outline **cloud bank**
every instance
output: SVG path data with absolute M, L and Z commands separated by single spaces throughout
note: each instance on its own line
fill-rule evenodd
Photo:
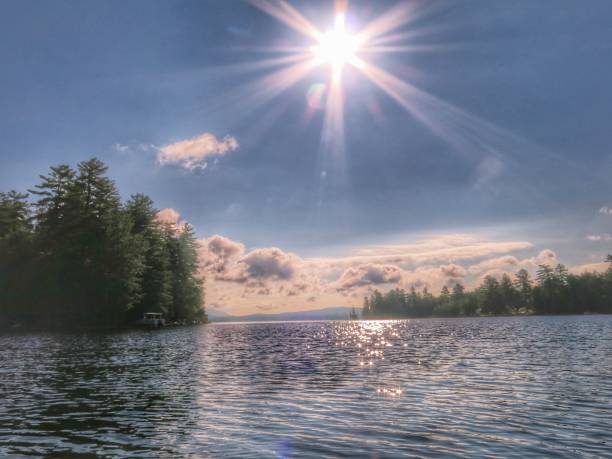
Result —
M 244 243 L 217 234 L 199 240 L 199 262 L 202 275 L 206 278 L 206 290 L 207 304 L 214 305 L 214 309 L 235 314 L 250 314 L 271 305 L 276 309 L 289 311 L 321 307 L 359 305 L 362 297 L 377 289 L 384 291 L 394 288 L 427 290 L 437 294 L 443 286 L 451 287 L 459 282 L 469 288 L 475 288 L 487 274 L 499 278 L 505 273 L 512 274 L 523 268 L 534 274 L 540 264 L 555 265 L 558 261 L 556 253 L 549 249 L 539 250 L 530 256 L 526 251 L 534 250 L 533 244 L 527 241 L 494 241 L 472 234 L 433 235 L 433 236 L 396 244 L 355 247 L 344 256 L 307 258 L 275 247 L 248 248 Z M 182 221 L 175 209 L 164 209 L 157 214 L 160 221 L 175 225 Z M 601 263 L 573 267 L 574 271 L 604 269 L 607 265 Z

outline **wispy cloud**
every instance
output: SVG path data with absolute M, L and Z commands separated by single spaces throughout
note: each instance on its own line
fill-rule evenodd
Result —
M 406 264 L 451 263 L 496 255 L 530 248 L 534 245 L 527 241 L 502 241 L 498 242 L 490 241 L 468 234 L 451 234 L 434 236 L 408 243 L 400 244 L 368 246 L 357 249 L 349 256 L 333 258 L 311 258 L 306 261 L 318 265 L 320 269 L 334 270 L 345 269 L 350 266 L 358 266 L 366 263 L 387 264 Z
M 604 241 L 609 242 L 607 241 L 612 241 L 612 235 L 605 233 L 604 234 L 596 235 L 590 235 L 586 236 L 586 239 L 590 241 Z
M 117 143 L 113 145 L 113 150 L 122 153 L 128 152 L 130 149 L 131 148 L 127 145 Z
M 584 264 L 575 266 L 570 268 L 570 272 L 578 274 L 586 272 L 604 272 L 611 266 L 607 263 L 591 263 L 589 264 Z
M 179 165 L 185 169 L 192 170 L 199 167 L 204 169 L 207 165 L 207 160 L 211 157 L 223 155 L 239 148 L 239 144 L 235 137 L 227 136 L 220 140 L 211 133 L 204 133 L 192 138 L 165 145 L 159 148 L 157 158 L 158 162 L 163 165 Z

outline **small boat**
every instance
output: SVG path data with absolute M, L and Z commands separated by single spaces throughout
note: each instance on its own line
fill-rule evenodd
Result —
M 350 317 L 349 315 L 350 320 L 357 320 L 359 319 L 354 307 L 353 307 L 350 313 Z
M 165 326 L 166 322 L 164 318 L 162 313 L 148 312 L 143 314 L 143 318 L 135 322 L 136 325 L 156 328 Z

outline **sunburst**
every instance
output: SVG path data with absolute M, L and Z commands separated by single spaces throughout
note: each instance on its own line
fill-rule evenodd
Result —
M 333 26 L 327 30 L 322 30 L 314 25 L 292 5 L 282 0 L 250 0 L 251 4 L 308 38 L 312 43 L 305 47 L 270 47 L 265 51 L 282 53 L 280 57 L 262 61 L 261 66 L 283 66 L 256 81 L 247 91 L 236 93 L 242 107 L 255 108 L 301 81 L 323 65 L 330 66 L 330 75 L 324 91 L 315 91 L 320 96 L 324 92 L 327 100 L 317 106 L 324 109 L 324 118 L 321 136 L 321 148 L 331 157 L 342 157 L 345 152 L 343 70 L 348 66 L 352 67 L 396 102 L 422 124 L 451 146 L 451 151 L 474 162 L 493 157 L 506 164 L 528 160 L 532 155 L 555 155 L 515 135 L 428 93 L 407 81 L 374 64 L 373 57 L 398 53 L 413 53 L 447 48 L 440 45 L 435 47 L 415 44 L 413 39 L 426 32 L 415 27 L 416 20 L 427 13 L 430 2 L 401 2 L 359 29 L 354 30 L 347 24 L 348 2 L 337 0 L 333 12 Z
M 332 69 L 332 78 L 336 80 L 340 78 L 343 67 L 348 63 L 355 65 L 358 62 L 357 55 L 362 44 L 360 36 L 351 34 L 346 28 L 345 21 L 345 14 L 342 12 L 338 12 L 335 17 L 334 28 L 320 35 L 317 39 L 318 43 L 312 46 L 311 50 L 314 56 L 315 61 L 320 64 L 329 64 Z
M 321 66 L 326 64 L 330 69 L 330 76 L 325 89 L 327 99 L 323 105 L 325 113 L 321 139 L 322 145 L 326 151 L 339 155 L 344 153 L 344 93 L 342 79 L 343 71 L 346 66 L 354 67 L 408 110 L 413 106 L 406 102 L 406 83 L 387 73 L 367 60 L 365 56 L 389 53 L 414 51 L 417 47 L 401 45 L 406 34 L 390 34 L 407 25 L 417 15 L 414 3 L 397 5 L 357 31 L 352 30 L 347 24 L 348 2 L 336 0 L 333 15 L 333 27 L 326 30 L 321 30 L 304 17 L 295 7 L 285 1 L 251 0 L 251 4 L 307 37 L 313 42 L 308 48 L 284 48 L 275 50 L 284 53 L 288 52 L 296 62 L 273 73 L 258 82 L 259 94 L 276 94 L 293 85 Z

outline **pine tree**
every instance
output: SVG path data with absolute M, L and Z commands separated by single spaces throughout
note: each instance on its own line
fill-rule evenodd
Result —
M 177 237 L 170 238 L 171 268 L 173 275 L 172 283 L 173 289 L 173 309 L 170 314 L 171 319 L 182 321 L 196 321 L 207 320 L 204 308 L 204 300 L 203 279 L 198 275 L 197 241 L 190 225 L 186 222 L 180 229 Z
M 141 245 L 144 255 L 144 267 L 141 282 L 142 295 L 135 300 L 129 314 L 131 320 L 140 319 L 145 312 L 161 312 L 167 317 L 172 307 L 172 274 L 170 270 L 170 255 L 168 238 L 172 237 L 167 233 L 155 219 L 157 211 L 154 209 L 152 200 L 144 195 L 138 194 L 131 197 L 124 208 L 132 223 L 131 230 L 134 240 Z
M 524 307 L 527 310 L 531 309 L 532 305 L 532 295 L 533 291 L 532 284 L 529 273 L 526 269 L 520 269 L 515 276 L 515 287 L 518 291 L 519 295 L 520 306 Z
M 11 320 L 20 320 L 33 314 L 31 294 L 32 290 L 28 277 L 32 267 L 31 262 L 33 250 L 32 243 L 32 226 L 30 218 L 30 210 L 27 200 L 28 195 L 11 191 L 7 193 L 0 192 L 0 313 L 4 313 Z

